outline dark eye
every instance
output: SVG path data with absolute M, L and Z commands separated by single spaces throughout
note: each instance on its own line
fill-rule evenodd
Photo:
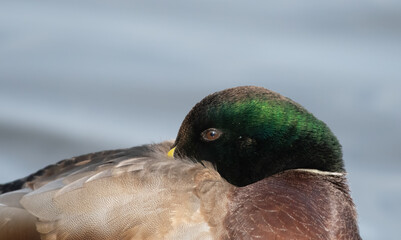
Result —
M 203 139 L 203 140 L 208 141 L 213 141 L 217 139 L 221 136 L 222 132 L 217 129 L 213 128 L 210 128 L 206 130 L 201 133 L 201 135 Z

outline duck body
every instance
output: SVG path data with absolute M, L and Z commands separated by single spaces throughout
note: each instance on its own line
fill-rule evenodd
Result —
M 226 109 L 212 110 L 206 106 L 216 107 L 214 94 L 207 97 L 188 114 L 175 141 L 118 150 L 95 153 L 61 161 L 20 180 L 0 186 L 0 239 L 43 239 L 47 240 L 106 239 L 249 239 L 360 239 L 355 208 L 349 193 L 338 142 L 331 136 L 331 132 L 315 134 L 318 138 L 327 137 L 331 139 L 315 143 L 307 142 L 307 153 L 283 154 L 283 149 L 290 149 L 287 145 L 274 151 L 260 147 L 267 142 L 272 142 L 272 136 L 279 136 L 271 129 L 264 130 L 269 139 L 264 139 L 251 127 L 238 128 L 213 121 L 213 117 L 193 121 L 207 111 L 221 114 Z M 313 138 L 314 131 L 327 128 L 319 125 L 311 131 L 306 123 L 307 134 L 305 138 L 297 129 L 291 129 L 277 140 L 282 142 L 290 133 L 299 134 L 290 141 L 295 148 L 302 148 L 301 142 Z M 255 92 L 264 99 L 266 95 L 270 96 L 271 92 L 265 89 L 250 87 L 233 88 L 242 93 L 235 100 L 247 98 Z M 233 92 L 229 89 L 216 94 L 220 101 L 225 101 L 225 91 Z M 317 157 L 327 152 L 329 156 L 319 161 Z M 237 124 L 247 125 L 252 123 L 232 120 Z M 310 149 L 321 146 L 326 149 L 315 150 L 316 154 Z M 220 146 L 226 146 L 226 155 L 221 151 Z M 268 117 L 269 124 L 278 121 Z M 245 109 L 250 119 L 254 114 Z M 334 146 L 333 152 L 328 150 L 330 144 Z M 290 119 L 292 126 L 299 126 Z M 312 160 L 308 162 L 307 156 L 312 156 Z M 316 168 L 307 168 L 309 163 Z M 277 95 L 273 94 L 273 99 L 279 99 Z M 172 152 L 173 158 L 166 156 Z M 247 160 L 252 162 L 245 167 Z
M 26 188 L 1 195 L 0 202 L 4 220 L 4 208 L 18 210 L 15 224 L 29 229 L 29 239 L 88 239 L 251 239 L 359 239 L 355 219 L 356 213 L 349 195 L 344 174 L 299 169 L 285 171 L 244 187 L 235 187 L 222 178 L 216 170 L 208 163 L 198 163 L 185 159 L 173 159 L 166 157 L 168 143 L 153 145 L 147 149 L 155 148 L 155 152 L 148 152 L 147 156 L 134 157 L 120 153 L 109 156 L 105 162 L 88 162 L 60 174 L 58 178 L 50 181 L 43 177 L 28 184 L 34 189 Z M 9 231 L 6 239 L 27 239 L 24 235 L 20 238 L 14 236 L 28 233 L 19 229 L 15 232 Z M 0 237 L 9 226 L 3 222 L 0 229 Z M 21 201 L 17 206 L 11 206 L 10 202 Z

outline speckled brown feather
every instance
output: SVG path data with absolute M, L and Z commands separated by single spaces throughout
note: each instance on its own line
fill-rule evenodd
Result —
M 155 144 L 137 146 L 132 148 L 112 150 L 91 153 L 67 159 L 62 160 L 54 164 L 46 166 L 46 167 L 24 178 L 16 180 L 12 182 L 0 185 L 0 193 L 4 193 L 28 187 L 28 188 L 35 189 L 42 186 L 48 182 L 68 174 L 71 171 L 76 171 L 87 166 L 92 165 L 105 163 L 121 157 L 132 157 L 147 156 L 154 151 Z M 166 141 L 158 145 L 158 148 L 162 148 L 167 151 L 172 146 L 172 142 Z
M 43 178 L 44 186 L 41 181 L 34 184 L 38 187 L 22 196 L 21 203 L 24 209 L 38 219 L 36 226 L 42 240 L 67 239 L 71 240 L 86 239 L 196 239 L 217 239 L 226 233 L 221 221 L 227 211 L 228 201 L 228 193 L 233 187 L 228 183 L 207 163 L 197 163 L 184 159 L 168 159 L 166 155 L 170 142 L 159 145 L 153 145 L 149 146 L 152 150 L 140 157 L 121 156 L 98 163 L 93 162 L 85 167 L 80 166 L 74 171 L 63 172 L 58 178 L 51 181 Z
M 39 240 L 40 236 L 37 231 L 35 224 L 37 219 L 27 211 L 20 205 L 19 200 L 30 191 L 25 190 L 15 192 L 8 194 L 4 194 L 0 195 L 0 240 L 18 240 L 20 239 Z

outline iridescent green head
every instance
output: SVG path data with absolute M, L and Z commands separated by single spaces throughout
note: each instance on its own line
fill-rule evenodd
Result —
M 181 126 L 174 145 L 175 149 L 174 156 L 184 156 L 198 160 L 206 160 L 215 164 L 219 173 L 229 182 L 238 186 L 247 185 L 284 170 L 302 168 L 336 172 L 344 172 L 341 147 L 338 141 L 326 124 L 316 118 L 297 103 L 276 93 L 260 87 L 251 87 L 247 86 L 228 89 L 209 95 L 200 102 L 188 113 Z

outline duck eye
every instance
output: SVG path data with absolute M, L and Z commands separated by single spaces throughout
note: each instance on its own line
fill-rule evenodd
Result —
M 222 132 L 214 128 L 210 128 L 206 130 L 201 133 L 201 135 L 203 139 L 203 140 L 208 141 L 213 141 L 217 139 L 221 136 Z

